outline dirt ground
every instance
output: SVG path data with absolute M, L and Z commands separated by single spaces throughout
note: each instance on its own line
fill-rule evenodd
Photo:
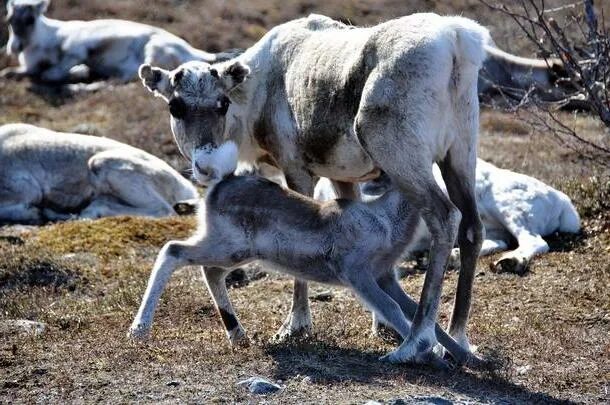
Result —
M 393 348 L 395 344 L 370 335 L 370 316 L 348 291 L 313 284 L 311 294 L 330 291 L 330 300 L 312 300 L 315 334 L 308 339 L 280 344 L 269 341 L 288 312 L 293 281 L 273 274 L 236 284 L 229 293 L 252 342 L 248 348 L 230 349 L 198 270 L 190 267 L 175 274 L 159 305 L 151 341 L 141 344 L 130 342 L 125 335 L 139 304 L 155 255 L 166 240 L 187 237 L 194 227 L 193 217 L 159 219 L 119 218 L 51 224 L 40 227 L 13 226 L 0 228 L 0 320 L 27 319 L 42 322 L 48 326 L 39 336 L 0 329 L 0 403 L 127 402 L 161 403 L 186 402 L 360 403 L 414 397 L 437 397 L 470 403 L 578 402 L 597 403 L 610 401 L 610 171 L 559 145 L 550 133 L 533 131 L 521 115 L 485 108 L 481 117 L 480 156 L 499 166 L 532 175 L 569 194 L 583 218 L 582 234 L 549 236 L 550 253 L 536 259 L 525 277 L 489 272 L 489 264 L 496 256 L 479 260 L 470 328 L 471 339 L 482 353 L 499 360 L 502 366 L 491 374 L 464 369 L 448 373 L 422 367 L 386 365 L 376 359 Z M 490 26 L 498 44 L 513 52 L 531 56 L 531 51 L 507 19 L 488 12 L 478 1 L 318 0 L 282 2 L 278 0 L 230 1 L 55 1 L 51 4 L 50 15 L 61 19 L 114 17 L 128 18 L 160 25 L 209 50 L 248 46 L 274 24 L 315 11 L 358 24 L 368 24 L 416 11 L 431 10 L 473 17 Z M 71 97 L 35 88 L 29 82 L 0 81 L 0 124 L 21 121 L 56 129 L 108 136 L 147 150 L 181 170 L 185 165 L 172 140 L 164 105 L 136 82 Z M 586 114 L 562 113 L 560 117 L 586 137 L 610 140 L 610 131 Z M 285 386 L 279 393 L 256 397 L 235 383 L 256 374 Z M 410 295 L 419 296 L 424 273 L 404 262 L 405 277 L 401 282 Z M 458 273 L 447 272 L 440 321 L 446 324 Z M 2 55 L 0 68 L 11 62 Z

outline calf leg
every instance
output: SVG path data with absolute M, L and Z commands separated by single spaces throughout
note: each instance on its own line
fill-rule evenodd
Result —
M 448 258 L 454 243 L 460 214 L 434 181 L 430 164 L 429 173 L 425 173 L 421 182 L 408 185 L 397 180 L 401 187 L 409 196 L 421 213 L 431 233 L 432 239 L 429 256 L 429 262 L 419 304 L 413 318 L 413 325 L 410 336 L 397 350 L 386 357 L 389 362 L 427 362 L 431 360 L 432 351 L 437 342 L 435 332 L 435 328 L 444 274 L 447 264 Z M 426 167 L 421 165 L 419 170 Z
M 207 238 L 197 242 L 187 241 L 183 242 L 177 241 L 168 242 L 159 253 L 150 276 L 144 296 L 137 314 L 133 321 L 129 331 L 129 336 L 138 339 L 144 339 L 149 335 L 157 303 L 171 276 L 175 270 L 187 265 L 203 265 L 229 267 L 233 264 L 230 258 L 231 253 L 217 245 Z
M 215 306 L 223 324 L 228 340 L 232 346 L 243 345 L 248 345 L 248 340 L 245 331 L 236 315 L 227 292 L 225 278 L 230 271 L 228 270 L 216 267 L 202 267 L 202 273 L 207 287 L 212 297 Z
M 396 279 L 394 272 L 392 271 L 378 280 L 379 286 L 399 305 L 407 319 L 412 320 L 417 310 L 417 303 L 410 297 L 406 294 Z M 479 360 L 467 350 L 461 346 L 439 326 L 438 322 L 435 326 L 436 336 L 440 344 L 449 351 L 458 364 L 478 364 Z
M 405 316 L 400 304 L 379 285 L 367 269 L 352 267 L 349 279 L 349 284 L 359 298 L 379 316 L 384 322 L 393 328 L 406 340 L 410 335 L 411 329 L 411 325 Z M 426 361 L 439 368 L 449 368 L 448 363 L 430 351 L 426 355 Z M 381 358 L 383 360 L 391 359 L 395 355 L 394 351 Z M 414 308 L 410 308 L 415 312 L 416 304 Z

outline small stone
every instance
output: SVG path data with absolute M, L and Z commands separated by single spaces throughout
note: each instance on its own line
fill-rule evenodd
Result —
M 304 378 L 303 376 L 302 382 L 306 384 L 311 384 L 313 381 L 311 376 L 305 376 Z
M 524 375 L 529 372 L 532 368 L 532 366 L 530 365 L 525 365 L 516 368 L 516 374 L 519 375 Z
M 311 301 L 326 302 L 332 301 L 333 297 L 334 296 L 332 292 L 328 290 L 320 292 L 314 294 L 310 296 Z
M 43 323 L 29 320 L 25 320 L 7 320 L 0 322 L 0 331 L 7 333 L 23 333 L 28 334 L 39 335 L 43 333 L 46 329 L 46 325 Z
M 273 393 L 282 389 L 282 387 L 267 380 L 260 377 L 252 377 L 245 380 L 241 381 L 236 384 L 242 385 L 247 387 L 251 393 L 256 394 L 268 394 Z
M 180 385 L 180 382 L 178 381 L 170 381 L 166 383 L 166 386 L 172 387 L 176 387 Z

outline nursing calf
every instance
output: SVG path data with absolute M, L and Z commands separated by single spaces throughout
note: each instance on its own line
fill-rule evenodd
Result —
M 167 164 L 161 160 L 141 150 L 110 139 L 77 134 L 60 133 L 26 124 L 8 124 L 0 127 L 0 215 L 0 222 L 37 224 L 47 221 L 70 219 L 74 217 L 91 218 L 120 215 L 164 216 L 175 215 L 174 205 L 184 200 L 191 200 L 198 197 L 195 187 Z
M 74 81 L 92 78 L 116 78 L 122 81 L 128 81 L 136 78 L 139 66 L 143 63 L 150 63 L 167 68 L 172 68 L 191 60 L 213 62 L 233 57 L 234 53 L 213 54 L 196 49 L 180 38 L 160 28 L 134 22 L 121 20 L 63 21 L 47 18 L 44 14 L 50 0 L 8 0 L 7 5 L 7 19 L 9 30 L 9 38 L 6 48 L 7 53 L 18 56 L 20 66 L 7 68 L 0 72 L 1 77 L 17 77 L 30 76 L 46 82 L 59 82 Z
M 162 248 L 154 265 L 142 303 L 130 329 L 130 337 L 147 338 L 151 328 L 156 305 L 172 273 L 178 268 L 189 265 L 203 265 L 203 275 L 231 343 L 236 344 L 246 338 L 245 331 L 236 316 L 228 296 L 224 280 L 229 271 L 252 261 L 260 260 L 281 272 L 305 280 L 348 287 L 381 319 L 407 340 L 418 304 L 405 294 L 395 277 L 393 267 L 408 244 L 419 217 L 418 212 L 409 204 L 400 191 L 392 190 L 373 202 L 365 203 L 346 200 L 334 200 L 321 203 L 284 188 L 268 180 L 255 176 L 231 176 L 211 188 L 200 206 L 198 232 L 187 241 L 171 241 Z M 451 353 L 458 363 L 478 364 L 479 360 L 456 342 L 436 324 L 435 330 L 438 341 Z M 416 362 L 431 362 L 436 365 L 446 366 L 445 361 L 429 351 L 409 359 Z M 384 357 L 389 361 L 403 361 L 400 348 Z

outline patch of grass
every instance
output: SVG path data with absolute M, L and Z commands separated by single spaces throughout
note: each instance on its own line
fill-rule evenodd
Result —
M 189 236 L 195 229 L 195 217 L 176 217 L 164 219 L 153 219 L 138 217 L 113 217 L 92 221 L 73 221 L 55 224 L 44 228 L 39 232 L 33 242 L 38 245 L 56 253 L 73 253 L 82 252 L 93 253 L 104 260 L 108 260 L 126 255 L 136 255 L 138 250 L 148 248 L 158 248 L 171 239 L 183 239 Z

